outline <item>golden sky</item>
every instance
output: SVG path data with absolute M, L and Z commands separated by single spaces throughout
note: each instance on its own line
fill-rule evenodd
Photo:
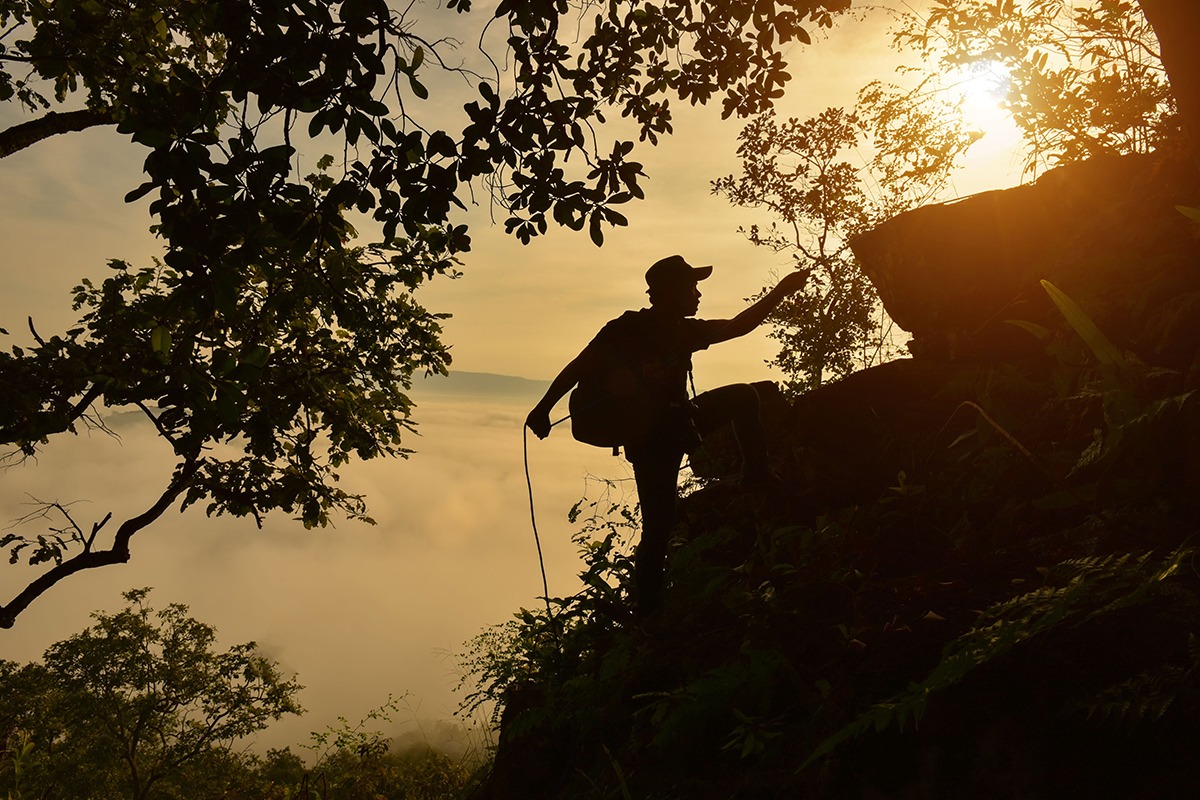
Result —
M 392 695 L 412 692 L 418 716 L 444 719 L 455 709 L 453 660 L 445 656 L 486 625 L 504 621 L 518 606 L 534 604 L 541 588 L 527 507 L 521 459 L 521 421 L 536 396 L 460 396 L 425 389 L 416 393 L 422 435 L 409 443 L 420 452 L 410 460 L 360 464 L 344 471 L 344 486 L 366 493 L 378 527 L 341 522 L 336 529 L 310 532 L 279 515 L 260 532 L 250 520 L 207 520 L 200 510 L 168 515 L 135 538 L 132 563 L 73 577 L 36 603 L 0 641 L 0 658 L 35 660 L 46 646 L 82 628 L 94 608 L 119 609 L 123 589 L 154 585 L 151 603 L 187 602 L 197 618 L 216 625 L 225 644 L 254 639 L 304 683 L 305 718 L 276 726 L 262 740 L 272 746 L 298 742 L 342 714 L 354 720 Z M 608 232 L 604 248 L 595 248 L 586 235 L 557 230 L 525 247 L 489 223 L 486 206 L 472 210 L 474 250 L 464 258 L 463 279 L 436 282 L 421 293 L 427 307 L 455 314 L 446 326 L 457 369 L 549 380 L 606 320 L 645 303 L 643 273 L 650 263 L 674 252 L 717 269 L 705 284 L 700 316 L 731 317 L 789 258 L 751 247 L 736 229 L 764 218 L 709 194 L 709 181 L 735 170 L 736 121 L 721 121 L 716 109 L 677 108 L 676 135 L 640 152 L 647 174 L 647 201 L 627 207 L 630 227 Z M 46 337 L 72 324 L 68 290 L 84 275 L 103 277 L 105 258 L 116 257 L 144 265 L 157 251 L 142 204 L 126 207 L 120 198 L 139 181 L 142 151 L 111 130 L 94 130 L 44 143 L 3 160 L 0 227 L 6 262 L 0 277 L 0 325 L 22 344 L 29 314 Z M 118 443 L 93 433 L 54 444 L 34 463 L 6 472 L 0 490 L 0 526 L 24 512 L 28 495 L 73 502 L 84 519 L 99 519 L 107 510 L 137 512 L 156 494 L 168 468 L 149 426 L 131 416 L 112 420 L 124 438 Z M 592 475 L 625 479 L 628 467 L 603 451 L 573 442 L 564 426 L 544 442 L 530 441 L 530 458 L 552 594 L 572 592 L 577 562 L 564 515 Z M 853 101 L 855 90 L 872 78 L 889 76 L 894 62 L 878 22 L 845 23 L 825 40 L 789 53 L 794 79 L 780 112 L 801 117 Z M 763 363 L 774 352 L 764 330 L 696 356 L 697 389 L 773 376 Z M 968 171 L 955 181 L 958 195 L 1014 183 L 1011 141 L 998 131 L 982 142 Z M 28 578 L 27 569 L 5 568 L 0 583 L 6 601 Z M 13 109 L 1 109 L 0 126 L 14 122 Z

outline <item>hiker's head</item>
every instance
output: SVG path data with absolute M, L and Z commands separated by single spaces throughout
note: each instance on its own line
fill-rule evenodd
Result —
M 701 295 L 698 289 L 698 282 L 708 277 L 712 271 L 712 266 L 692 267 L 680 255 L 673 255 L 655 262 L 647 271 L 645 276 L 652 305 L 688 316 L 695 314 L 698 309 L 698 302 Z

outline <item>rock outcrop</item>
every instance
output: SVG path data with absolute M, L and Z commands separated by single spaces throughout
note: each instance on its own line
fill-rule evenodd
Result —
M 1200 304 L 1200 246 L 1194 222 L 1176 208 L 1200 206 L 1200 182 L 1192 162 L 1147 155 L 1098 158 L 1052 170 L 1030 185 L 980 194 L 950 203 L 918 208 L 886 222 L 852 243 L 854 252 L 877 288 L 886 309 L 899 326 L 911 333 L 913 356 L 940 359 L 1014 359 L 1039 352 L 1039 343 L 1007 320 L 1022 320 L 1052 327 L 1058 318 L 1038 280 L 1050 280 L 1085 308 L 1104 332 L 1149 362 L 1185 368 L 1200 342 L 1200 328 L 1191 323 Z

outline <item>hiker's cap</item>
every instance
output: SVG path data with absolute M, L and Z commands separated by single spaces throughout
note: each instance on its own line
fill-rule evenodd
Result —
M 713 267 L 709 266 L 694 267 L 688 264 L 681 255 L 673 255 L 655 262 L 647 271 L 645 276 L 646 282 L 650 290 L 688 284 L 692 284 L 705 279 L 712 273 Z

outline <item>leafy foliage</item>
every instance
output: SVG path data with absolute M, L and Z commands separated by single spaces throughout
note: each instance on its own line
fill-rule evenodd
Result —
M 688 0 L 655 3 L 609 1 L 584 9 L 580 25 L 592 27 L 576 49 L 561 40 L 560 20 L 569 13 L 567 2 L 536 2 L 500 2 L 495 11 L 497 18 L 507 18 L 517 91 L 504 103 L 486 84 L 480 84 L 481 101 L 466 106 L 473 123 L 464 131 L 464 151 L 473 176 L 498 167 L 494 180 L 511 212 L 505 227 L 524 241 L 545 231 L 550 220 L 577 230 L 587 225 L 591 238 L 599 245 L 604 224 L 625 224 L 624 217 L 610 207 L 644 195 L 636 180 L 642 167 L 628 158 L 635 146 L 630 142 L 615 142 L 611 149 L 591 148 L 589 126 L 605 123 L 609 108 L 636 123 L 640 141 L 654 142 L 672 131 L 671 97 L 702 104 L 721 94 L 723 116 L 758 114 L 781 96 L 789 74 L 779 49 L 791 41 L 810 42 L 804 22 L 830 27 L 834 14 L 849 8 L 848 0 L 806 0 L 797 3 L 701 4 Z M 572 179 L 566 163 L 574 152 L 581 152 L 588 168 L 583 179 Z M 469 1 L 450 4 L 462 11 Z
M 249 642 L 218 652 L 213 627 L 189 617 L 185 606 L 172 604 L 157 612 L 146 605 L 147 589 L 125 593 L 130 605 L 116 614 L 96 613 L 94 626 L 48 648 L 42 662 L 23 665 L 0 660 L 0 790 L 7 789 L 9 798 L 63 796 L 98 798 L 261 798 L 265 800 L 295 800 L 299 798 L 451 798 L 470 784 L 481 755 L 465 741 L 462 756 L 450 756 L 427 741 L 409 742 L 388 737 L 378 726 L 391 724 L 403 701 L 391 699 L 352 725 L 344 717 L 300 746 L 310 754 L 307 762 L 288 747 L 255 754 L 245 739 L 284 714 L 302 713 L 295 696 L 301 688 Z
M 569 512 L 570 522 L 581 524 L 573 539 L 587 568 L 580 576 L 584 588 L 570 598 L 547 598 L 546 611 L 521 609 L 512 620 L 485 630 L 467 644 L 467 650 L 460 658 L 461 679 L 458 687 L 464 694 L 458 713 L 469 715 L 485 710 L 496 724 L 511 692 L 526 686 L 574 674 L 585 661 L 602 657 L 589 640 L 603 635 L 613 617 L 627 618 L 633 577 L 632 543 L 640 526 L 640 514 L 616 492 L 620 484 L 602 479 L 593 484 L 599 487 L 599 496 L 582 498 Z
M 1188 372 L 1150 366 L 1114 344 L 1069 296 L 1045 284 L 1065 320 L 1051 329 L 1023 324 L 1047 343 L 1046 360 L 1016 364 L 894 364 L 904 380 L 938 379 L 938 386 L 900 395 L 861 398 L 830 390 L 800 398 L 775 442 L 789 489 L 765 499 L 717 483 L 686 497 L 669 560 L 667 599 L 661 612 L 646 622 L 579 625 L 557 653 L 593 649 L 603 655 L 561 675 L 530 657 L 534 685 L 494 695 L 507 703 L 493 783 L 507 787 L 535 760 L 570 752 L 572 769 L 539 775 L 578 797 L 1096 796 L 1127 797 L 1149 792 L 1189 798 L 1199 789 L 1188 757 L 1199 735 L 1196 631 L 1200 626 L 1200 586 L 1195 568 L 1195 341 L 1186 340 Z M 831 420 L 801 418 L 813 408 L 851 417 L 840 439 L 817 430 Z M 868 473 L 878 459 L 896 468 L 895 484 L 884 489 Z M 847 442 L 885 413 L 895 415 L 878 435 Z M 990 4 L 995 16 L 1024 13 L 1013 1 Z M 1099 10 L 1114 20 L 1130 6 L 1105 2 Z M 1063 148 L 1073 155 L 1087 148 L 1085 131 Z M 1150 253 L 1127 268 L 1135 275 L 1162 255 Z
M 789 391 L 799 392 L 892 356 L 895 348 L 875 290 L 849 248 L 854 238 L 894 215 L 921 203 L 942 188 L 956 161 L 973 139 L 958 126 L 946 123 L 948 109 L 932 101 L 917 106 L 893 87 L 875 82 L 862 91 L 855 111 L 832 108 L 804 121 L 793 118 L 782 122 L 769 112 L 751 121 L 738 136 L 742 172 L 713 182 L 713 190 L 737 205 L 765 209 L 774 219 L 767 228 L 753 226 L 745 232 L 751 243 L 790 254 L 797 267 L 814 271 L 805 291 L 786 300 L 770 315 L 771 337 L 780 342 L 780 351 L 771 363 L 783 371 Z M 875 152 L 866 168 L 851 161 L 868 145 Z
M 984 610 L 972 628 L 948 646 L 939 664 L 924 680 L 909 687 L 902 694 L 878 704 L 822 743 L 809 757 L 807 764 L 824 756 L 850 738 L 872 730 L 880 731 L 892 724 L 918 723 L 932 696 L 965 679 L 972 672 L 1027 641 L 1047 634 L 1058 626 L 1080 625 L 1144 603 L 1173 596 L 1164 582 L 1177 576 L 1196 555 L 1195 548 L 1183 547 L 1161 560 L 1154 560 L 1151 553 L 1111 555 L 1068 559 L 1047 572 L 1047 584 L 1039 589 L 996 604 Z M 1161 717 L 1175 695 L 1164 686 L 1193 688 L 1192 671 L 1168 664 L 1132 677 L 1102 692 L 1092 705 L 1104 717 Z
M 631 518 L 619 503 L 591 502 L 609 523 L 586 522 L 585 589 L 573 598 L 551 600 L 569 624 L 529 611 L 477 641 L 471 662 L 481 695 L 498 704 L 502 737 L 490 780 L 499 795 L 552 784 L 577 797 L 838 797 L 937 790 L 944 797 L 1032 790 L 1058 796 L 1071 786 L 1095 796 L 1127 796 L 1170 775 L 1184 797 L 1195 789 L 1184 757 L 1198 734 L 1194 716 L 1200 705 L 1195 633 L 1200 623 L 1192 484 L 1180 464 L 1182 431 L 1192 424 L 1194 377 L 1152 370 L 1115 347 L 1071 298 L 1057 291 L 1054 301 L 1065 313 L 1059 330 L 1044 330 L 1050 356 L 1040 367 L 965 367 L 940 392 L 969 396 L 944 412 L 908 412 L 900 424 L 917 424 L 916 447 L 899 445 L 902 469 L 887 489 L 849 477 L 827 497 L 812 478 L 825 469 L 859 472 L 889 443 L 869 438 L 847 455 L 836 440 L 825 450 L 776 430 L 776 450 L 795 449 L 780 466 L 789 490 L 764 497 L 716 482 L 686 496 L 669 555 L 664 606 L 642 621 L 620 606 L 595 603 L 597 574 L 620 587 L 629 568 L 605 546 L 605 532 Z M 569 762 L 569 772 L 539 765 Z
M 475 757 L 466 757 L 456 760 L 426 744 L 395 749 L 393 740 L 374 727 L 388 724 L 402 707 L 401 700 L 390 698 L 353 725 L 344 717 L 339 717 L 338 724 L 312 734 L 310 743 L 304 746 L 314 757 L 311 767 L 304 768 L 297 758 L 289 770 L 292 781 L 280 781 L 275 784 L 290 791 L 289 797 L 305 799 L 370 797 L 403 800 L 416 797 L 425 800 L 456 797 L 472 780 L 475 768 Z M 285 754 L 276 751 L 275 760 L 283 765 Z
M 147 797 L 160 786 L 177 784 L 194 764 L 219 757 L 237 740 L 266 727 L 269 721 L 302 711 L 294 698 L 301 686 L 280 673 L 276 664 L 261 654 L 253 642 L 237 645 L 223 652 L 215 650 L 215 629 L 188 616 L 187 607 L 174 603 L 157 612 L 144 603 L 149 589 L 126 592 L 127 607 L 115 614 L 95 613 L 93 626 L 47 649 L 42 663 L 20 667 L 5 661 L 2 681 L 6 702 L 5 738 L 27 736 L 33 745 L 23 756 L 29 761 L 27 781 L 45 791 L 73 795 Z
M 1032 170 L 1103 154 L 1148 152 L 1177 137 L 1179 127 L 1170 86 L 1161 63 L 1157 41 L 1138 4 L 1127 0 L 988 2 L 984 0 L 936 0 L 922 18 L 913 13 L 902 15 L 893 39 L 898 47 L 915 49 L 932 74 L 959 75 L 973 64 L 994 63 L 1009 80 L 1003 103 L 1022 133 L 1027 150 L 1027 168 Z
M 849 251 L 849 241 L 885 219 L 938 197 L 963 154 L 987 132 L 968 130 L 961 85 L 977 81 L 980 69 L 992 74 L 998 100 L 1021 132 L 1030 172 L 1103 154 L 1142 153 L 1179 143 L 1179 122 L 1153 32 L 1136 3 L 1112 0 L 1079 3 L 1054 0 L 995 2 L 988 0 L 937 0 L 926 9 L 898 11 L 892 40 L 898 51 L 915 53 L 919 60 L 901 70 L 910 76 L 903 86 L 874 80 L 860 91 L 854 110 L 832 109 L 805 121 L 779 122 L 769 113 L 751 122 L 741 133 L 742 174 L 714 181 L 713 189 L 738 205 L 765 209 L 773 219 L 769 227 L 752 226 L 746 233 L 751 242 L 791 254 L 797 266 L 813 268 L 817 274 L 808 291 L 783 305 L 770 319 L 781 350 L 771 363 L 782 370 L 789 390 L 797 392 L 895 355 L 889 322 L 872 287 Z

